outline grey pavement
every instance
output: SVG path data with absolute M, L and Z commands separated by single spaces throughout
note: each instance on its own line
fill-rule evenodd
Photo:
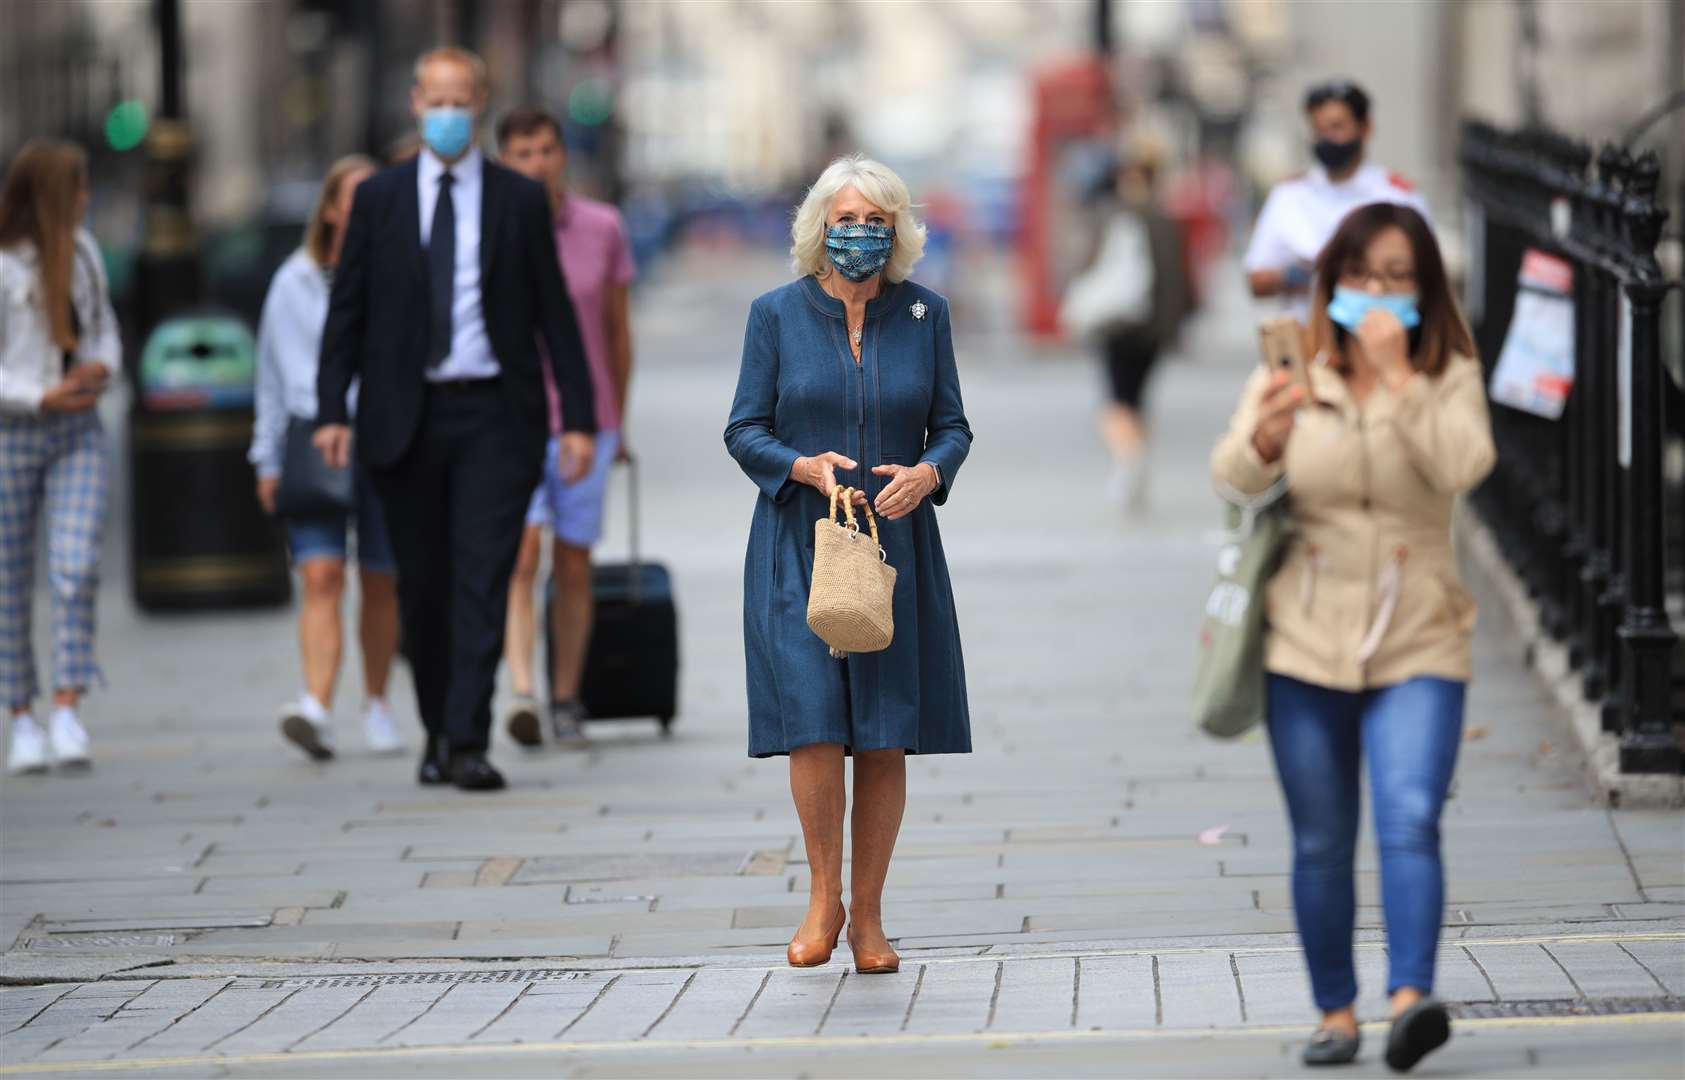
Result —
M 1203 462 L 1252 358 L 1245 308 L 1224 293 L 1158 381 L 1151 509 L 1128 520 L 1101 499 L 1107 467 L 1091 426 L 1099 378 L 1083 355 L 1027 345 L 1001 327 L 1002 307 L 984 293 L 959 313 L 962 378 L 978 442 L 942 519 L 965 641 L 977 753 L 910 761 L 908 814 L 885 900 L 886 925 L 905 957 L 900 975 L 858 977 L 845 962 L 797 972 L 781 959 L 809 881 L 782 762 L 745 758 L 739 575 L 752 492 L 719 444 L 748 297 L 782 279 L 776 259 L 744 257 L 726 267 L 678 260 L 638 296 L 640 366 L 628 435 L 645 464 L 645 549 L 673 567 L 681 612 L 684 705 L 671 740 L 643 721 L 593 726 L 589 751 L 523 753 L 500 736 L 493 753 L 513 787 L 494 797 L 416 787 L 412 762 L 359 752 L 354 654 L 336 707 L 347 752 L 329 765 L 307 764 L 279 742 L 272 714 L 297 683 L 291 611 L 156 619 L 132 610 L 117 539 L 100 610 L 109 689 L 88 706 L 98 766 L 85 775 L 6 779 L 0 797 L 0 1074 L 97 1070 L 160 1075 L 860 1075 L 1250 1075 L 1291 1073 L 1312 1015 L 1289 908 L 1286 825 L 1262 741 L 1217 744 L 1192 731 L 1184 711 L 1217 517 Z M 1588 797 L 1563 719 L 1527 669 L 1496 605 L 1487 605 L 1459 779 L 1445 819 L 1449 890 L 1438 990 L 1464 1017 L 1438 1072 L 1487 1075 L 1678 1075 L 1685 1060 L 1685 838 L 1679 811 L 1607 811 Z M 1384 1019 L 1385 952 L 1372 846 L 1360 859 L 1359 965 L 1364 1019 Z M 605 558 L 624 547 L 624 489 L 617 488 Z M 1380 1071 L 1378 1025 L 1357 1075 Z M 397 709 L 413 716 L 407 673 L 398 672 Z

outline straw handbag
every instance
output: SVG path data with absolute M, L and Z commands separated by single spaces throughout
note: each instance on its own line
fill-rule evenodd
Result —
M 876 521 L 869 503 L 864 506 L 870 530 L 869 541 L 860 534 L 853 506 L 854 489 L 839 486 L 833 489 L 828 516 L 816 521 L 814 555 L 807 618 L 809 627 L 830 646 L 831 657 L 841 659 L 851 652 L 875 652 L 887 648 L 893 638 L 893 596 L 897 571 L 890 565 L 880 543 Z M 838 517 L 839 501 L 847 520 L 846 526 Z

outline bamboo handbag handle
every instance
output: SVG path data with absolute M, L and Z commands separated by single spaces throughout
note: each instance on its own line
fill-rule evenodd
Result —
M 844 523 L 836 520 L 839 500 L 845 515 L 847 526 L 858 532 L 858 523 L 854 509 L 853 496 L 860 491 L 839 485 L 833 489 L 831 497 L 830 519 L 840 525 Z M 876 519 L 868 499 L 862 505 L 867 518 L 870 536 L 875 544 L 881 545 Z
M 877 522 L 872 508 L 869 496 L 862 504 L 868 522 L 870 534 L 873 542 L 879 546 L 881 554 L 881 542 L 879 536 Z M 850 497 L 849 506 L 851 524 L 853 521 L 853 503 Z
M 840 502 L 846 521 L 846 526 L 858 536 L 859 528 L 854 508 L 853 497 L 859 490 L 839 485 L 833 489 L 830 500 L 830 521 L 843 526 L 843 521 L 837 521 L 838 506 Z M 870 535 L 881 561 L 887 562 L 887 554 L 882 545 L 875 516 L 868 498 L 862 505 L 866 516 Z

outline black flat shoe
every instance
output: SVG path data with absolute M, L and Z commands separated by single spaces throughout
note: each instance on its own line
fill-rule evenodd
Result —
M 1443 1004 L 1432 998 L 1424 998 L 1400 1014 L 1393 1020 L 1387 1043 L 1385 1058 L 1389 1067 L 1398 1072 L 1408 1072 L 1425 1056 L 1449 1041 L 1451 1030 L 1449 1015 Z
M 421 761 L 418 774 L 418 782 L 423 785 L 435 785 L 447 783 L 450 779 L 445 762 L 445 756 L 431 736 L 427 741 Z
M 1332 1029 L 1322 1028 L 1314 1033 L 1303 1051 L 1302 1060 L 1306 1066 L 1324 1066 L 1348 1064 L 1355 1060 L 1358 1055 L 1361 1044 L 1361 1034 L 1348 1034 Z
M 502 789 L 506 786 L 505 777 L 486 760 L 483 754 L 464 753 L 452 755 L 450 766 L 450 780 L 457 788 L 467 791 L 489 791 Z

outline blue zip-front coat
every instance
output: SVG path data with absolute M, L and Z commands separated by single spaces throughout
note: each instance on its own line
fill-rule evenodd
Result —
M 957 618 L 934 507 L 945 502 L 973 439 L 962 405 L 946 298 L 911 282 L 889 284 L 867 305 L 861 360 L 857 365 L 848 344 L 844 305 L 809 276 L 759 296 L 750 309 L 738 385 L 724 439 L 729 452 L 759 489 L 745 560 L 744 618 L 749 710 L 749 754 L 760 757 L 786 753 L 800 745 L 835 742 L 857 751 L 900 747 L 912 753 L 957 753 L 971 750 L 968 704 Z M 869 472 L 879 464 L 934 463 L 943 479 L 940 487 L 909 516 L 878 524 L 888 561 L 896 570 L 893 641 L 886 650 L 834 659 L 806 622 L 816 520 L 828 515 L 827 500 L 813 488 L 789 479 L 795 460 L 836 450 L 860 465 L 855 471 L 837 470 L 838 483 L 864 490 L 873 501 L 890 479 Z

